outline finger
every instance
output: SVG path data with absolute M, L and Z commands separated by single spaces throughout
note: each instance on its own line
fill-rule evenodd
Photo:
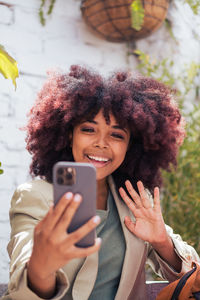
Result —
M 102 241 L 101 238 L 96 238 L 95 241 L 94 245 L 86 248 L 75 247 L 75 251 L 76 257 L 85 257 L 90 255 L 96 252 L 100 249 Z
M 130 217 L 126 216 L 124 222 L 126 226 L 130 232 L 135 233 L 135 224 L 131 219 Z
M 154 189 L 154 207 L 155 209 L 159 209 L 160 211 L 160 202 L 159 189 L 160 188 L 156 187 Z
M 50 231 L 52 231 L 56 225 L 58 221 L 61 217 L 63 213 L 68 206 L 72 200 L 73 199 L 73 195 L 71 192 L 67 192 L 69 193 L 64 194 L 54 208 L 51 210 L 49 216 L 48 214 L 44 224 L 43 225 L 45 226 L 45 230 Z
M 130 181 L 128 180 L 126 180 L 125 184 L 128 191 L 135 203 L 138 207 L 141 207 L 142 205 L 140 197 L 133 187 Z
M 140 180 L 139 182 L 138 180 L 137 185 L 141 199 L 142 204 L 145 208 L 149 208 L 151 207 L 151 203 L 149 199 L 149 197 L 146 191 L 145 191 L 143 183 Z
M 126 204 L 130 209 L 132 212 L 135 210 L 135 206 L 133 202 L 129 197 L 123 188 L 121 187 L 119 190 L 119 192 L 122 198 Z
M 87 222 L 79 228 L 73 232 L 68 235 L 66 241 L 66 243 L 76 244 L 79 241 L 91 231 L 96 228 L 96 227 L 100 222 L 100 218 L 99 216 L 95 216 L 92 218 Z
M 57 231 L 57 234 L 62 231 L 66 231 L 68 227 L 71 222 L 71 221 L 79 206 L 82 200 L 82 198 L 80 194 L 77 194 L 73 196 L 73 199 L 66 208 L 62 215 L 58 221 L 56 226 L 55 227 L 55 234 Z

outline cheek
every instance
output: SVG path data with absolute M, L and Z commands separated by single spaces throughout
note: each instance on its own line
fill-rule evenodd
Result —
M 81 155 L 79 155 L 80 150 L 80 146 L 78 142 L 78 139 L 73 139 L 72 142 L 72 153 L 75 161 L 79 158 L 77 157 Z
M 120 163 L 122 163 L 126 155 L 127 149 L 127 145 L 125 144 L 123 145 L 119 145 L 116 149 L 115 155 L 117 156 Z

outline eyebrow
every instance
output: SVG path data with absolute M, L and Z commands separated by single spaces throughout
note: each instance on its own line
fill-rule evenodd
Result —
M 110 126 L 114 129 L 117 129 L 122 130 L 127 134 L 128 133 L 127 130 L 119 125 L 115 124 L 117 125 Z M 98 125 L 98 122 L 97 122 L 93 120 L 85 120 L 84 122 L 92 123 L 96 125 Z

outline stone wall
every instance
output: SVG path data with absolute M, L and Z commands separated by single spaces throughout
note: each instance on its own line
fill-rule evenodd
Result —
M 3 166 L 4 174 L 0 176 L 0 282 L 5 284 L 8 280 L 8 268 L 9 260 L 6 250 L 10 231 L 8 214 L 11 197 L 16 186 L 31 178 L 28 173 L 30 161 L 30 156 L 25 149 L 24 132 L 18 129 L 26 124 L 26 115 L 33 103 L 37 93 L 46 77 L 46 70 L 58 67 L 67 70 L 71 64 L 87 64 L 99 70 L 103 73 L 110 73 L 113 69 L 126 68 L 136 71 L 137 61 L 135 57 L 131 55 L 133 50 L 131 45 L 107 42 L 97 37 L 88 30 L 81 17 L 79 0 L 57 0 L 52 15 L 47 18 L 46 26 L 42 26 L 39 21 L 38 14 L 40 1 L 32 0 L 6 0 L 0 2 L 0 42 L 13 57 L 17 60 L 20 73 L 20 77 L 17 81 L 17 89 L 15 90 L 10 80 L 6 80 L 0 75 L 0 160 Z M 172 40 L 164 24 L 159 30 L 149 37 L 136 43 L 137 47 L 157 58 L 167 56 L 174 57 L 177 63 L 175 67 L 180 68 L 185 64 L 191 61 L 200 62 L 200 40 L 199 36 L 200 22 L 192 13 L 188 6 L 181 1 L 171 1 L 168 17 L 173 25 L 173 30 L 178 42 Z

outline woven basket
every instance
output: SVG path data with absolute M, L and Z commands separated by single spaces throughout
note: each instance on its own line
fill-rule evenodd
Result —
M 81 7 L 82 15 L 85 21 L 89 26 L 92 30 L 105 39 L 109 41 L 116 42 L 120 42 L 134 40 L 146 37 L 147 36 L 160 27 L 162 23 L 166 16 L 167 10 L 168 10 L 169 0 L 142 0 L 143 7 L 145 12 L 144 21 L 141 30 L 137 31 L 131 27 L 131 10 L 130 6 L 133 0 L 82 0 Z

